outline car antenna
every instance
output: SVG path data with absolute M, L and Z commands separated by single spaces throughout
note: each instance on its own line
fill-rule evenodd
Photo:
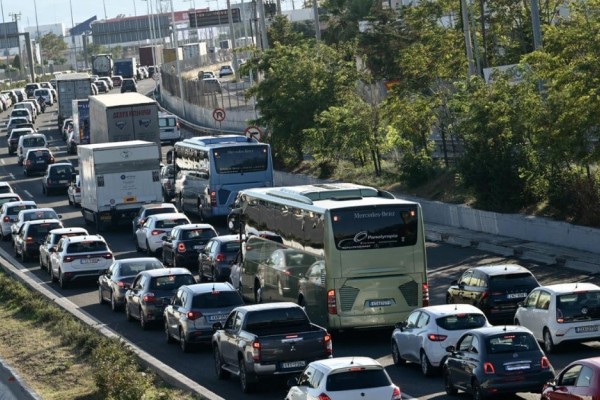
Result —
M 353 365 L 354 363 L 354 356 L 352 356 L 352 361 L 351 359 L 350 365 Z
M 455 307 L 454 311 L 457 311 L 457 305 L 455 302 Z
M 503 329 L 503 331 L 507 332 L 505 331 L 507 331 L 507 326 L 505 325 Z

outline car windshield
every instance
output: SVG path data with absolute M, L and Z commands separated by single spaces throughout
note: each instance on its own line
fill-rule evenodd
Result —
M 332 392 L 365 389 L 390 386 L 391 384 L 389 377 L 382 368 L 372 369 L 365 369 L 359 368 L 355 369 L 350 368 L 342 372 L 330 374 L 327 378 L 326 386 L 326 390 Z
M 465 313 L 461 314 L 451 315 L 435 319 L 438 326 L 446 330 L 463 330 L 479 328 L 486 324 L 486 320 L 485 316 L 481 314 L 471 313 Z
M 192 275 L 184 274 L 186 275 L 169 275 L 165 276 L 153 277 L 150 284 L 150 289 L 163 290 L 175 290 L 184 285 L 190 285 L 196 283 Z
M 121 262 L 119 273 L 119 276 L 134 276 L 143 271 L 155 269 L 163 268 L 163 266 L 158 260 L 154 261 L 150 261 L 144 260 L 137 261 L 129 261 Z
M 513 353 L 521 351 L 528 351 L 537 350 L 538 346 L 534 339 L 533 335 L 523 332 L 517 332 L 513 333 L 505 333 L 489 337 L 485 340 L 488 354 Z
M 192 308 L 200 308 L 204 309 L 211 308 L 217 308 L 238 306 L 243 304 L 243 300 L 237 291 L 214 291 L 214 292 L 195 295 L 192 301 Z
M 600 291 L 585 291 L 587 292 L 582 292 L 559 295 L 557 298 L 557 318 L 562 318 L 563 322 L 584 321 L 600 318 Z

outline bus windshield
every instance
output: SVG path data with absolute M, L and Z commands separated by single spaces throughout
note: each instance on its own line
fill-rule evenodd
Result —
M 264 146 L 236 146 L 224 148 L 214 149 L 213 152 L 216 173 L 225 174 L 250 172 L 265 171 L 268 166 L 268 148 Z
M 419 229 L 417 208 L 413 206 L 387 206 L 375 207 L 370 206 L 361 208 L 343 209 L 336 209 L 331 211 L 331 217 L 335 244 L 338 250 L 356 250 L 390 248 L 396 247 L 413 246 L 417 243 Z

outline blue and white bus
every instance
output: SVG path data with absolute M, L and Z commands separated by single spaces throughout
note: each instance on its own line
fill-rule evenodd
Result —
M 228 215 L 239 191 L 250 188 L 273 187 L 273 166 L 270 145 L 239 135 L 224 135 L 222 136 L 207 136 L 191 138 L 175 143 L 172 155 L 172 162 L 175 167 L 176 178 L 175 183 L 175 198 L 179 209 L 183 212 L 187 212 L 198 215 L 202 219 Z

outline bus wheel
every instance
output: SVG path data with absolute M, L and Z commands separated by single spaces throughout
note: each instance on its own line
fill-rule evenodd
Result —
M 259 283 L 255 283 L 254 296 L 254 300 L 256 304 L 262 303 L 262 290 Z

